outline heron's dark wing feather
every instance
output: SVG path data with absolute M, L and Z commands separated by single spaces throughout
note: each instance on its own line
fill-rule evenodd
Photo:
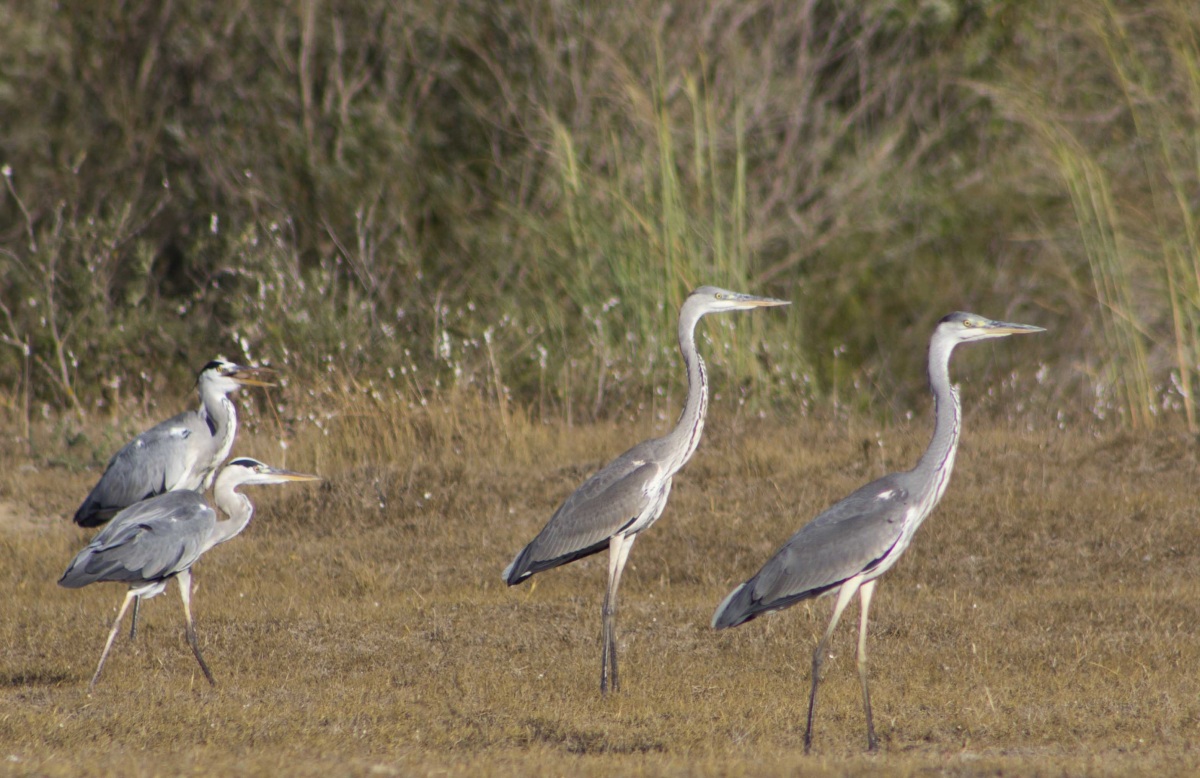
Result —
M 216 522 L 216 515 L 199 494 L 187 490 L 165 494 L 138 503 L 119 513 L 73 560 L 58 583 L 64 587 L 77 588 L 97 581 L 116 581 L 134 584 L 164 579 L 190 567 L 200 556 Z
M 198 489 L 203 481 L 204 465 L 211 458 L 212 436 L 207 424 L 197 411 L 187 411 L 159 424 L 140 434 L 118 451 L 110 460 L 103 475 L 76 512 L 74 522 L 82 526 L 99 526 L 122 509 L 147 498 L 176 489 Z
M 720 626 L 734 626 L 765 612 L 782 608 L 804 599 L 818 596 L 858 574 L 872 569 L 883 560 L 901 537 L 904 519 L 912 507 L 910 494 L 893 475 L 882 478 L 857 490 L 822 513 L 793 535 L 758 572 L 724 602 L 713 621 Z
M 525 547 L 507 571 L 506 579 L 511 586 L 536 572 L 558 566 L 606 548 L 611 537 L 634 521 L 654 501 L 649 491 L 661 472 L 660 465 L 640 459 L 637 447 L 623 455 L 594 475 L 569 496 L 531 543 Z

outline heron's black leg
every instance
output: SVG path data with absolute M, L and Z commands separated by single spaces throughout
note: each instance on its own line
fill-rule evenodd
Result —
M 879 748 L 874 729 L 868 684 L 866 650 L 866 640 L 869 608 L 877 580 L 872 580 L 863 584 L 859 591 L 861 604 L 860 629 L 857 657 L 858 670 L 861 682 L 868 737 L 868 751 L 875 751 Z
M 857 576 L 844 582 L 839 589 L 830 622 L 813 655 L 812 676 L 812 681 L 804 743 L 804 749 L 806 754 L 810 751 L 811 745 L 817 693 L 820 677 L 820 672 L 829 642 L 843 612 L 861 585 L 861 577 Z
M 188 642 L 205 676 L 211 685 L 215 686 L 215 680 L 201 653 L 194 626 L 190 604 L 190 596 L 191 578 L 189 570 L 183 570 L 177 576 L 186 622 L 186 634 Z
M 93 689 L 99 677 L 107 656 L 118 632 L 120 623 L 132 600 L 136 601 L 137 596 L 131 588 L 126 594 L 109 634 L 103 650 L 96 670 L 89 684 L 88 688 L 89 692 Z
M 617 663 L 615 628 L 617 608 L 617 592 L 622 572 L 636 536 L 617 535 L 610 539 L 609 570 L 609 579 L 602 612 L 602 648 L 601 693 L 606 695 L 610 688 L 614 692 L 619 691 L 619 679 Z

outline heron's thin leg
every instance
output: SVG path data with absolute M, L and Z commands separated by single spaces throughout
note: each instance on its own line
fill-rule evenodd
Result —
M 205 676 L 211 685 L 215 686 L 215 681 L 201 653 L 196 634 L 190 606 L 190 596 L 191 578 L 190 571 L 186 569 L 177 574 L 178 582 L 186 620 L 186 635 L 190 646 Z
M 840 587 L 830 622 L 813 655 L 812 670 L 812 682 L 804 743 L 804 748 L 806 755 L 811 748 L 812 734 L 815 711 L 815 706 L 821 669 L 828 644 L 843 612 L 861 585 L 861 576 L 857 576 L 844 582 Z
M 622 573 L 636 536 L 615 535 L 610 540 L 608 585 L 602 612 L 603 629 L 602 644 L 601 693 L 606 694 L 610 687 L 613 692 L 619 691 L 619 681 L 616 651 L 615 624 L 617 609 L 617 591 Z
M 141 598 L 138 597 L 134 599 L 131 617 L 130 641 L 134 641 L 136 639 L 139 611 Z
M 860 632 L 858 644 L 857 658 L 858 670 L 862 687 L 863 699 L 867 727 L 868 741 L 868 751 L 875 751 L 879 748 L 873 726 L 873 722 L 868 684 L 866 649 L 866 641 L 869 609 L 877 578 L 863 584 L 859 590 L 861 606 L 860 623 Z
M 120 623 L 132 600 L 136 600 L 137 596 L 134 590 L 130 589 L 126 594 L 109 634 L 103 650 L 96 670 L 89 684 L 88 689 L 90 693 L 99 677 L 107 656 L 118 632 Z

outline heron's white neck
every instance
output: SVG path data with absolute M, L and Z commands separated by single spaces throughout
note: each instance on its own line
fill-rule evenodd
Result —
M 669 473 L 677 472 L 691 457 L 698 446 L 703 431 L 708 400 L 706 367 L 696 348 L 694 337 L 695 326 L 704 313 L 685 302 L 680 312 L 678 327 L 678 338 L 680 350 L 687 372 L 688 392 L 684 407 L 674 429 L 665 438 L 673 455 L 667 466 Z
M 952 385 L 949 375 L 949 360 L 956 343 L 935 334 L 930 344 L 928 370 L 930 387 L 934 396 L 935 408 L 935 426 L 931 443 L 913 471 L 926 477 L 921 480 L 930 486 L 933 492 L 932 498 L 935 504 L 944 491 L 953 468 L 961 429 L 961 407 L 957 388 Z
M 206 544 L 206 550 L 231 539 L 241 533 L 249 524 L 255 509 L 248 497 L 235 491 L 240 484 L 229 480 L 218 478 L 214 490 L 214 502 L 219 511 L 230 517 L 224 521 L 218 521 Z
M 200 388 L 201 404 L 200 412 L 207 424 L 216 447 L 212 469 L 206 474 L 203 485 L 205 490 L 211 487 L 215 476 L 216 466 L 227 458 L 232 447 L 237 432 L 237 415 L 235 407 L 228 396 L 228 392 L 234 389 L 224 390 L 208 382 L 201 382 Z

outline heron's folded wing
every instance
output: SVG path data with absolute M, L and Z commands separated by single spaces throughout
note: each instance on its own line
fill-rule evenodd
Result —
M 747 584 L 758 609 L 767 610 L 819 594 L 877 565 L 901 537 L 905 517 L 911 508 L 908 492 L 885 478 L 860 489 L 822 513 L 790 538 Z
M 197 493 L 184 491 L 170 493 L 140 502 L 123 511 L 76 556 L 59 583 L 73 589 L 96 581 L 116 581 L 135 583 L 165 578 L 191 566 L 200 555 L 216 521 L 216 514 Z
M 76 512 L 74 521 L 82 526 L 97 526 L 120 510 L 153 496 L 175 489 L 194 489 L 200 485 L 199 479 L 188 476 L 193 472 L 201 448 L 209 433 L 203 421 L 195 411 L 178 415 L 140 434 L 114 454 L 100 479 Z
M 532 573 L 562 564 L 602 549 L 611 537 L 633 522 L 653 501 L 652 491 L 662 472 L 657 464 L 644 462 L 634 458 L 622 457 L 591 477 L 572 494 L 554 514 L 544 528 L 521 553 L 510 567 L 508 579 L 514 582 Z

